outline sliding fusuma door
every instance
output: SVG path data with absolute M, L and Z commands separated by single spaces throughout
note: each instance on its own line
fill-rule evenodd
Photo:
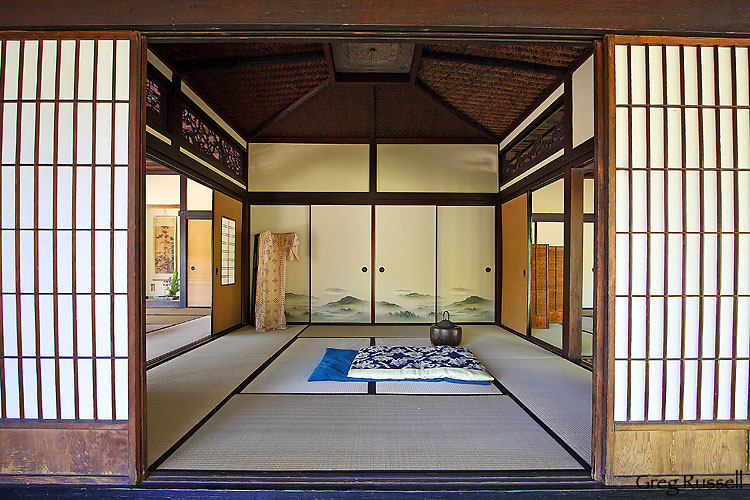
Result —
M 145 130 L 141 108 L 145 63 L 141 37 L 134 33 L 15 33 L 0 34 L 0 187 L 2 232 L 0 251 L 2 298 L 0 313 L 0 482 L 58 482 L 119 484 L 137 481 L 142 471 L 139 399 L 143 389 L 143 347 L 140 341 L 144 303 L 144 184 L 142 142 Z

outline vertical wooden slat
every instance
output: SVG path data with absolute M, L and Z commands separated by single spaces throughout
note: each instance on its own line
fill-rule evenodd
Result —
M 699 172 L 699 254 L 698 261 L 701 267 L 701 271 L 699 275 L 698 328 L 698 355 L 696 393 L 696 419 L 701 420 L 702 394 L 703 386 L 702 382 L 703 372 L 703 323 L 705 286 L 702 269 L 704 260 L 705 209 L 704 188 L 705 165 L 704 150 L 704 127 L 703 112 L 704 108 L 703 98 L 702 55 L 701 46 L 697 46 L 697 73 L 698 125 L 698 150 Z
M 34 154 L 34 210 L 34 263 L 34 297 L 36 372 L 37 392 L 37 406 L 38 418 L 43 418 L 41 355 L 41 342 L 39 306 L 40 302 L 39 293 L 39 271 L 38 267 L 39 259 L 39 149 L 40 127 L 41 97 L 42 62 L 42 40 L 38 40 L 37 45 L 37 65 L 36 86 Z
M 112 80 L 110 138 L 111 152 L 109 169 L 110 173 L 109 199 L 110 203 L 109 225 L 108 230 L 110 245 L 109 249 L 110 275 L 109 287 L 110 295 L 110 352 L 112 356 L 110 361 L 111 379 L 111 404 L 112 420 L 116 420 L 116 362 L 115 313 L 115 290 L 114 271 L 118 265 L 115 261 L 115 239 L 114 223 L 115 213 L 114 209 L 115 201 L 115 167 L 116 123 L 116 102 L 117 62 L 118 42 L 114 39 L 112 50 L 112 66 L 111 70 Z M 182 291 L 182 299 L 184 302 L 184 286 L 181 286 Z M 181 271 L 180 278 L 186 276 Z
M 633 213 L 633 191 L 632 186 L 633 172 L 633 158 L 632 151 L 633 147 L 632 90 L 632 54 L 631 45 L 627 44 L 627 97 L 628 127 L 629 127 L 627 152 L 628 160 L 627 170 L 628 186 L 628 274 L 628 300 L 627 304 L 628 328 L 627 355 L 627 371 L 628 375 L 627 384 L 626 409 L 626 420 L 631 421 L 632 375 L 632 309 L 633 295 L 632 288 L 633 266 L 633 229 L 632 225 Z
M 99 41 L 94 39 L 93 46 L 92 90 L 91 149 L 91 169 L 90 196 L 91 200 L 90 211 L 90 239 L 91 285 L 90 289 L 92 349 L 93 415 L 94 420 L 98 420 L 98 381 L 97 366 L 98 356 L 96 314 L 96 282 L 95 278 L 96 262 L 96 226 L 95 222 L 96 206 L 96 134 L 97 128 L 98 56 Z
M 666 412 L 667 380 L 668 376 L 667 367 L 667 351 L 668 345 L 667 341 L 668 323 L 668 281 L 667 277 L 669 248 L 669 240 L 668 235 L 669 231 L 668 208 L 668 181 L 669 177 L 668 172 L 668 122 L 667 93 L 668 89 L 667 80 L 667 54 L 666 45 L 662 45 L 662 100 L 664 107 L 662 122 L 663 134 L 662 140 L 664 176 L 663 183 L 664 251 L 664 257 L 663 306 L 662 355 L 662 396 L 661 419 L 666 421 Z
M 23 354 L 21 312 L 20 262 L 20 194 L 17 190 L 15 200 L 15 284 L 16 312 L 17 326 L 16 330 L 17 336 L 18 365 L 17 369 L 18 373 L 19 397 L 19 414 L 21 419 L 25 418 L 23 366 L 21 357 Z M 26 45 L 22 39 L 19 50 L 18 77 L 17 122 L 16 128 L 15 173 L 16 184 L 20 183 L 20 162 L 22 131 L 21 127 L 22 113 L 23 68 L 25 56 Z
M 736 56 L 737 48 L 732 46 L 731 50 L 732 100 L 732 138 L 733 150 L 732 154 L 734 218 L 733 223 L 733 241 L 734 245 L 733 254 L 734 261 L 733 270 L 734 274 L 733 291 L 733 306 L 732 329 L 734 333 L 732 341 L 731 379 L 730 404 L 730 419 L 734 420 L 736 413 L 735 409 L 737 350 L 737 338 L 739 279 L 739 200 L 738 183 L 739 179 L 738 164 L 738 158 L 737 109 L 738 102 L 737 97 L 737 75 L 736 68 L 737 60 Z
M 687 246 L 687 183 L 686 160 L 686 135 L 685 86 L 685 60 L 684 45 L 679 45 L 680 102 L 681 132 L 681 164 L 682 190 L 682 240 L 681 299 L 681 312 L 680 353 L 680 395 L 678 417 L 681 422 L 684 418 L 685 378 L 685 362 L 686 304 Z
M 647 43 L 644 50 L 645 54 L 645 122 L 645 134 L 646 190 L 645 194 L 646 204 L 645 214 L 646 218 L 646 258 L 647 258 L 645 283 L 646 287 L 646 294 L 645 312 L 646 316 L 645 333 L 645 365 L 644 384 L 645 388 L 644 397 L 644 420 L 648 420 L 650 399 L 650 316 L 651 294 L 651 267 L 650 263 L 651 255 L 651 197 L 650 193 L 651 157 L 651 143 L 650 136 L 651 132 L 650 121 L 651 100 L 650 75 L 650 47 Z
M 6 408 L 6 388 L 5 363 L 4 340 L 6 332 L 4 330 L 4 312 L 2 287 L 0 282 L 0 357 L 0 384 L 3 384 L 0 388 L 0 418 L 4 419 L 7 417 Z M 4 135 L 4 110 L 5 106 L 4 99 L 4 90 L 6 50 L 8 39 L 0 41 L 0 147 L 3 143 Z M 0 245 L 0 281 L 2 280 L 3 272 L 3 251 L 1 243 Z M 0 148 L 0 193 L 2 193 L 3 184 L 2 175 L 2 151 Z M 0 238 L 2 235 L 2 230 L 0 230 Z
M 53 304 L 53 317 L 55 365 L 56 413 L 58 418 L 62 418 L 62 409 L 60 383 L 61 376 L 59 354 L 59 298 L 57 265 L 58 223 L 57 203 L 59 195 L 58 188 L 58 164 L 59 158 L 58 154 L 59 136 L 59 112 L 61 60 L 62 41 L 57 39 L 56 44 L 55 72 L 54 117 L 52 163 L 52 181 L 53 185 L 52 196 L 52 266 L 53 274 L 52 278 Z
M 720 325 L 721 319 L 720 315 L 721 272 L 722 248 L 721 234 L 722 228 L 722 207 L 721 174 L 722 167 L 721 162 L 721 140 L 720 133 L 721 129 L 720 102 L 719 88 L 720 84 L 719 61 L 719 50 L 718 46 L 714 46 L 714 85 L 716 112 L 715 121 L 716 149 L 717 197 L 717 227 L 716 244 L 717 252 L 716 271 L 717 275 L 716 286 L 716 304 L 714 368 L 713 420 L 717 420 L 718 410 L 719 377 L 720 337 Z
M 74 49 L 74 74 L 72 111 L 73 115 L 72 173 L 71 208 L 71 245 L 72 267 L 71 278 L 73 326 L 73 369 L 74 373 L 75 419 L 80 419 L 80 411 L 78 353 L 77 304 L 77 275 L 76 271 L 77 241 L 76 204 L 77 189 L 78 147 L 78 98 L 80 63 L 80 40 L 76 39 Z

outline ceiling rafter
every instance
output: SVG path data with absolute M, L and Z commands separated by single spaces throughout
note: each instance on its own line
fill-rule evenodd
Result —
M 498 67 L 517 70 L 526 71 L 555 76 L 562 76 L 566 74 L 567 68 L 540 63 L 516 60 L 504 58 L 494 58 L 429 50 L 423 50 L 421 57 L 424 60 L 453 63 L 458 64 L 468 64 L 477 66 Z
M 424 48 L 424 44 L 415 44 L 409 75 L 409 83 L 414 84 L 416 81 L 419 68 L 421 61 L 422 55 Z
M 313 61 L 323 61 L 326 57 L 324 52 L 309 52 L 309 53 L 255 57 L 236 58 L 210 61 L 204 61 L 192 63 L 185 63 L 178 68 L 178 71 L 184 73 L 198 73 L 203 72 L 231 70 L 252 67 L 258 67 L 283 64 L 288 64 L 301 63 Z
M 283 109 L 265 121 L 251 132 L 247 138 L 248 142 L 252 142 L 256 138 L 264 132 L 267 128 L 283 119 L 328 86 L 331 82 L 328 78 L 316 86 L 288 105 Z
M 418 78 L 417 78 L 414 85 L 452 114 L 463 121 L 470 126 L 486 137 L 492 140 L 492 142 L 499 143 L 500 141 L 499 137 L 490 130 L 475 121 L 454 107 Z

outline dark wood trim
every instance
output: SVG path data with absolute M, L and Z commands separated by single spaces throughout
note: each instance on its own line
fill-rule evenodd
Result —
M 331 80 L 326 79 L 288 105 L 283 109 L 265 121 L 248 134 L 247 141 L 252 142 L 262 134 L 267 128 L 281 120 L 308 101 L 331 83 Z
M 446 62 L 464 65 L 480 66 L 485 67 L 498 67 L 502 68 L 561 77 L 567 74 L 567 67 L 555 66 L 551 65 L 504 58 L 498 58 L 484 57 L 440 51 L 430 50 L 425 50 L 422 54 L 422 59 L 430 61 Z
M 206 219 L 211 220 L 213 219 L 213 215 L 212 211 L 208 210 L 180 210 L 178 213 L 179 216 L 183 217 L 187 220 L 188 219 L 199 219 L 204 220 Z
M 313 140 L 318 144 L 369 144 L 375 142 L 378 144 L 489 144 L 495 144 L 494 140 L 484 137 L 422 137 L 418 138 L 402 137 L 378 137 L 373 141 L 368 135 L 356 138 L 348 137 L 318 137 Z M 311 137 L 275 136 L 264 136 L 253 142 L 272 143 L 311 143 Z
M 328 77 L 331 82 L 334 83 L 336 82 L 336 76 L 335 65 L 333 60 L 332 51 L 332 47 L 330 43 L 322 43 L 323 47 L 324 55 L 326 62 L 328 73 Z
M 248 200 L 252 204 L 332 205 L 367 205 L 374 204 L 383 205 L 387 204 L 410 205 L 495 205 L 497 201 L 497 193 L 384 193 L 383 192 L 373 193 L 368 192 L 356 193 L 331 192 L 327 193 L 317 192 L 248 192 Z
M 377 92 L 376 85 L 372 84 L 370 87 L 369 98 L 370 96 L 370 143 L 375 145 L 377 137 Z M 372 191 L 372 186 L 370 190 Z M 372 153 L 372 147 L 371 150 Z
M 251 311 L 253 298 L 251 294 L 252 286 L 252 276 L 253 272 L 252 257 L 250 249 L 250 241 L 253 236 L 251 233 L 251 206 L 249 202 L 246 198 L 242 200 L 242 213 L 241 236 L 239 239 L 241 265 L 240 269 L 241 301 L 241 318 L 242 324 L 249 324 L 251 321 Z
M 500 141 L 497 135 L 485 127 L 470 118 L 458 110 L 446 101 L 427 85 L 418 78 L 417 77 L 415 84 L 422 91 L 445 109 L 481 134 L 489 139 L 494 143 L 499 143 Z
M 562 351 L 565 358 L 579 361 L 581 357 L 582 339 L 581 321 L 582 311 L 583 263 L 583 168 L 569 168 L 565 170 L 564 183 L 564 219 L 564 278 L 563 293 L 564 297 L 563 312 L 563 328 Z
M 87 430 L 128 430 L 128 421 L 118 420 L 109 421 L 97 420 L 58 420 L 36 419 L 5 419 L 0 421 L 0 429 L 25 429 L 29 430 L 42 429 L 65 429 L 76 430 L 80 429 Z
M 558 222 L 562 223 L 565 222 L 565 213 L 531 213 L 531 222 Z M 588 223 L 595 223 L 595 214 L 583 214 L 583 222 Z
M 337 72 L 335 76 L 335 80 L 337 84 L 396 84 L 398 85 L 410 83 L 408 73 L 349 73 Z
M 409 74 L 409 83 L 413 84 L 416 83 L 417 76 L 420 68 L 424 44 L 418 43 L 414 45 L 414 50 L 411 63 Z
M 495 246 L 495 323 L 499 326 L 501 321 L 502 287 L 502 277 L 503 273 L 502 260 L 503 249 L 502 226 L 502 206 L 498 202 L 495 207 L 495 238 L 494 240 Z
M 180 292 L 179 307 L 183 308 L 187 307 L 188 293 L 188 267 L 187 263 L 188 257 L 188 227 L 186 214 L 187 206 L 187 177 L 180 174 L 180 205 L 178 213 L 180 235 L 179 239 L 180 243 L 179 254 L 179 270 Z
M 129 327 L 128 354 L 128 471 L 129 481 L 134 484 L 143 479 L 147 462 L 146 444 L 147 440 L 146 431 L 145 316 L 144 286 L 145 282 L 145 136 L 146 108 L 145 104 L 146 50 L 145 42 L 139 33 L 130 34 L 131 46 L 130 81 L 129 90 L 130 102 L 128 168 L 128 276 L 128 321 Z
M 285 65 L 309 62 L 322 60 L 326 55 L 322 52 L 317 51 L 308 53 L 254 57 L 250 57 L 197 62 L 178 65 L 178 72 L 184 74 L 207 72 L 228 71 L 252 67 L 262 67 L 274 65 Z

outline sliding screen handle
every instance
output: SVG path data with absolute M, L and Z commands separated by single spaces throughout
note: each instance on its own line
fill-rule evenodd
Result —
M 385 272 L 385 268 L 381 266 L 379 269 L 380 274 L 381 273 L 384 273 Z

